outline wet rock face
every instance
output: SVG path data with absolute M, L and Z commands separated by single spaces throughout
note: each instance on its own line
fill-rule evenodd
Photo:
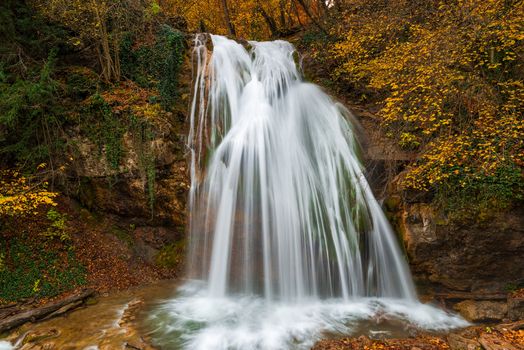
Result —
M 512 297 L 508 298 L 508 318 L 512 320 L 524 320 L 524 297 Z
M 406 166 L 416 159 L 416 153 L 401 150 L 396 143 L 390 141 L 379 127 L 379 119 L 370 112 L 354 110 L 361 125 L 359 138 L 364 152 L 363 157 L 369 180 L 377 198 L 384 198 L 384 205 L 389 219 L 398 233 L 406 251 L 415 280 L 420 284 L 445 292 L 459 291 L 468 292 L 506 292 L 511 285 L 517 286 L 524 281 L 524 217 L 524 208 L 517 208 L 509 212 L 497 214 L 491 219 L 481 223 L 459 225 L 454 224 L 431 204 L 433 199 L 431 192 L 404 191 L 398 183 Z
M 158 136 L 145 144 L 137 145 L 132 136 L 126 133 L 123 138 L 123 154 L 117 169 L 110 166 L 105 156 L 98 151 L 96 145 L 86 138 L 78 136 L 73 137 L 73 141 L 78 147 L 79 153 L 75 156 L 72 177 L 78 180 L 76 194 L 82 204 L 91 209 L 134 219 L 138 225 L 145 225 L 154 220 L 158 225 L 177 226 L 184 225 L 185 207 L 188 185 L 188 174 L 185 156 L 185 132 L 183 124 L 175 119 L 170 123 L 154 124 L 154 134 Z M 144 148 L 148 148 L 153 161 L 144 166 Z M 153 207 L 151 207 L 151 198 L 153 198 Z M 154 177 L 154 184 L 150 183 Z
M 524 280 L 524 218 L 524 209 L 518 209 L 498 215 L 488 222 L 461 226 L 451 223 L 429 203 L 408 203 L 401 199 L 396 211 L 396 225 L 403 241 L 416 279 L 423 282 L 429 282 L 435 286 L 453 291 L 498 292 L 504 291 L 510 285 L 517 285 Z
M 124 142 L 125 152 L 119 169 L 113 170 L 106 164 L 103 158 L 98 165 L 94 158 L 100 159 L 99 154 L 86 152 L 76 159 L 76 176 L 79 180 L 78 191 L 74 194 L 85 207 L 104 216 L 110 215 L 116 217 L 116 221 L 125 223 L 132 231 L 131 241 L 133 245 L 133 253 L 148 263 L 155 264 L 156 256 L 162 247 L 182 239 L 185 235 L 186 219 L 186 205 L 190 181 L 185 156 L 185 135 L 172 132 L 157 132 L 163 137 L 151 141 L 151 147 L 154 151 L 154 171 L 155 177 L 152 193 L 148 179 L 139 165 L 137 153 L 132 143 Z M 155 196 L 151 207 L 151 195 Z M 89 148 L 85 144 L 81 147 Z M 89 167 L 93 164 L 97 166 Z
M 466 300 L 455 305 L 455 309 L 461 313 L 468 321 L 473 322 L 479 322 L 500 321 L 504 319 L 506 315 L 508 310 L 508 306 L 505 302 L 501 302 L 485 301 L 476 302 L 471 300 Z

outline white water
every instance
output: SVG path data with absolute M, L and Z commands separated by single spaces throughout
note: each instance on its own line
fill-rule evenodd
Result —
M 11 345 L 11 343 L 4 341 L 0 341 L 0 350 L 11 350 L 15 348 Z
M 156 327 L 154 339 L 166 348 L 213 349 L 306 349 L 326 332 L 351 334 L 359 322 L 386 318 L 403 320 L 412 326 L 436 330 L 462 326 L 465 322 L 440 310 L 419 303 L 408 268 L 389 225 L 365 178 L 357 153 L 358 146 L 349 119 L 349 112 L 314 85 L 303 81 L 295 60 L 295 49 L 285 41 L 250 42 L 248 49 L 236 42 L 220 36 L 212 36 L 213 52 L 208 53 L 204 35 L 195 39 L 194 57 L 196 69 L 189 144 L 192 153 L 190 205 L 191 220 L 190 277 L 193 281 L 180 291 L 180 296 L 161 305 L 153 316 Z

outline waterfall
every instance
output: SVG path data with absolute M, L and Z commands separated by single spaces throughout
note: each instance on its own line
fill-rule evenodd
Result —
M 325 332 L 351 333 L 355 321 L 369 319 L 384 313 L 429 329 L 441 329 L 462 323 L 460 319 L 418 302 L 408 267 L 389 224 L 364 175 L 364 169 L 358 157 L 358 145 L 348 111 L 316 86 L 303 80 L 294 46 L 284 41 L 239 43 L 221 36 L 198 35 L 194 41 L 194 85 L 190 116 L 189 147 L 191 154 L 189 282 L 179 290 L 180 294 L 160 307 L 155 314 L 157 342 L 167 348 L 216 349 L 306 349 Z
M 416 298 L 412 281 L 405 261 L 400 252 L 391 229 L 364 176 L 363 168 L 358 158 L 355 136 L 347 117 L 349 112 L 314 85 L 304 82 L 297 66 L 294 46 L 285 41 L 249 42 L 249 49 L 230 39 L 212 35 L 213 51 L 210 58 L 202 37 L 198 38 L 195 47 L 197 66 L 189 143 L 192 153 L 191 224 L 190 277 L 207 281 L 210 295 L 223 296 L 234 292 L 263 295 L 267 299 L 295 301 L 305 298 L 341 297 L 347 299 L 357 296 Z

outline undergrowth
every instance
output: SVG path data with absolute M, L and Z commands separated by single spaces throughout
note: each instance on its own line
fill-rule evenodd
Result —
M 86 283 L 86 268 L 77 260 L 67 226 L 67 217 L 52 207 L 46 214 L 27 217 L 24 222 L 14 219 L 4 221 L 0 231 L 1 238 L 0 243 L 0 303 L 10 302 L 33 297 L 52 297 Z

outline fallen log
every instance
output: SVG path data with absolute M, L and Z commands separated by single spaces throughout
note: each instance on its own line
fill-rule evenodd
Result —
M 94 290 L 90 289 L 85 289 L 79 293 L 45 305 L 40 307 L 25 311 L 19 313 L 1 320 L 0 321 L 0 333 L 1 333 L 19 326 L 27 322 L 34 322 L 52 314 L 53 317 L 64 313 L 75 307 L 79 306 L 86 299 L 94 294 Z M 72 304 L 75 305 L 68 306 Z
M 21 309 L 19 304 L 15 304 L 7 307 L 0 307 L 0 320 L 13 315 L 14 314 L 18 313 L 22 310 Z

